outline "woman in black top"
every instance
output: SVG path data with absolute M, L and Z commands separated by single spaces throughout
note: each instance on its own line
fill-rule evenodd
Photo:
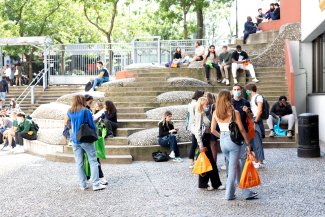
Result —
M 178 129 L 175 129 L 173 123 L 171 122 L 172 114 L 169 110 L 164 113 L 163 119 L 159 122 L 158 127 L 159 125 L 159 139 L 158 141 L 161 147 L 167 147 L 173 149 L 169 156 L 170 158 L 174 158 L 173 161 L 180 162 L 184 161 L 180 157 L 179 151 L 175 134 L 177 133 Z
M 113 138 L 116 134 L 116 129 L 118 128 L 117 119 L 117 111 L 115 106 L 113 102 L 109 100 L 108 99 L 105 103 L 105 110 L 104 117 L 104 121 L 107 131 L 107 136 L 111 138 Z
M 178 60 L 182 59 L 181 50 L 181 49 L 182 48 L 178 47 L 177 46 L 176 51 L 173 57 L 174 61 L 175 59 Z

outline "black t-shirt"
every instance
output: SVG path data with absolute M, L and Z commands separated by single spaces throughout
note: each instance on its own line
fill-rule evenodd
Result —
M 238 101 L 237 101 L 233 99 L 232 98 L 232 103 L 234 107 L 237 111 L 239 111 L 241 118 L 242 123 L 247 133 L 248 130 L 247 123 L 246 119 L 247 119 L 246 111 L 245 113 L 242 108 L 244 107 L 242 106 L 248 106 L 246 107 L 250 108 L 250 102 L 245 99 L 242 98 Z
M 103 68 L 101 69 L 100 69 L 99 73 L 104 72 L 103 78 L 104 77 L 109 77 L 109 74 L 107 69 Z
M 173 60 L 174 59 L 181 59 L 182 57 L 181 53 L 175 53 L 174 56 Z
M 174 129 L 174 127 L 173 123 L 166 123 L 164 126 L 162 120 L 160 123 L 159 121 L 159 136 L 160 138 L 165 136 L 169 135 L 169 131 L 173 129 Z
M 238 61 L 239 57 L 240 56 L 244 57 L 242 59 L 242 60 L 246 60 L 249 59 L 249 58 L 246 52 L 245 51 L 241 51 L 241 53 L 240 54 L 236 51 L 235 50 L 232 54 L 232 59 L 233 59 L 237 61 Z

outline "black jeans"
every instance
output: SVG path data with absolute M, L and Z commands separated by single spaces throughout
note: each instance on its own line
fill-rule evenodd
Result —
M 115 137 L 116 133 L 116 129 L 118 128 L 118 124 L 109 120 L 105 119 L 104 122 L 105 126 L 107 130 L 107 135 L 114 135 Z
M 165 147 L 171 148 L 174 152 L 175 153 L 175 157 L 179 157 L 180 156 L 179 149 L 177 145 L 177 143 L 176 136 L 174 135 L 166 135 L 168 136 L 160 137 L 158 141 L 160 146 Z
M 212 170 L 206 173 L 206 175 L 202 177 L 203 176 L 199 175 L 199 180 L 198 187 L 201 188 L 207 188 L 208 186 L 209 180 L 211 180 L 211 184 L 214 189 L 216 189 L 223 184 L 221 183 L 218 171 L 216 164 L 214 160 L 210 146 L 210 134 L 204 134 L 203 138 L 202 139 L 204 148 L 205 146 L 207 150 L 205 153 L 209 160 L 212 166 Z
M 213 68 L 215 68 L 217 72 L 217 79 L 220 80 L 221 78 L 222 77 L 220 68 L 218 64 L 212 63 Z M 206 64 L 204 64 L 206 76 L 207 81 L 210 81 L 210 66 Z
M 22 132 L 16 132 L 15 135 L 16 144 L 18 144 L 22 146 L 23 144 L 24 146 L 23 142 L 23 139 L 31 140 L 35 140 L 37 139 L 37 135 L 36 134 L 30 135 L 26 133 Z
M 189 153 L 189 159 L 190 159 L 194 160 L 195 154 L 196 149 L 198 145 L 197 142 L 196 138 L 194 134 L 192 134 L 192 143 Z

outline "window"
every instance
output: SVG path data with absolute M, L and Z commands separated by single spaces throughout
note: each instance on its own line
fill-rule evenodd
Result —
M 316 38 L 313 42 L 313 93 L 325 93 L 325 34 L 323 34 Z

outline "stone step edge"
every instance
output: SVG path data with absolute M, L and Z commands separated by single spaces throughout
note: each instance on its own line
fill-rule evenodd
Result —
M 131 155 L 106 155 L 106 159 L 100 159 L 101 163 L 112 164 L 128 164 L 132 163 L 133 159 Z M 45 159 L 51 161 L 57 162 L 74 163 L 75 161 L 74 155 L 73 154 L 61 153 L 52 153 L 54 154 L 49 154 L 45 155 Z

